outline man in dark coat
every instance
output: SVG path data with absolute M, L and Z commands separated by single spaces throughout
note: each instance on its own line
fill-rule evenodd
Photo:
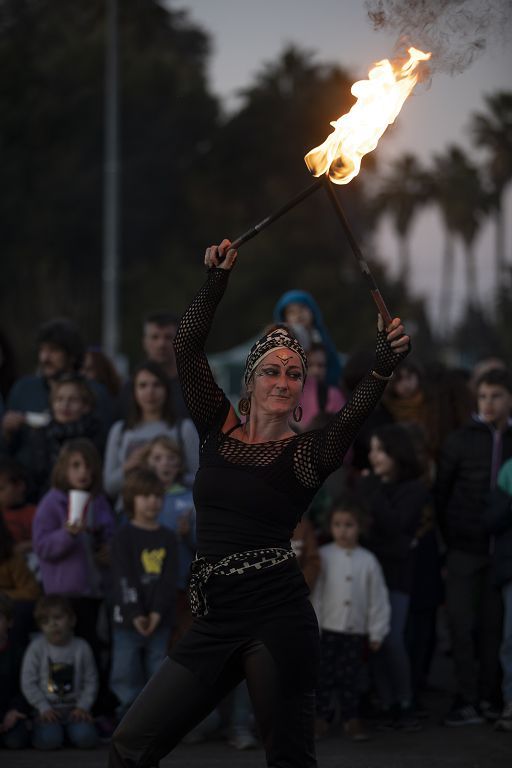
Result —
M 446 594 L 448 618 L 451 632 L 453 656 L 459 692 L 453 708 L 444 721 L 446 725 L 471 725 L 499 716 L 500 688 L 499 649 L 501 640 L 502 608 L 500 592 L 492 582 L 490 551 L 490 538 L 484 522 L 485 504 L 489 491 L 496 487 L 498 472 L 502 463 L 512 456 L 512 423 L 510 416 L 512 405 L 512 378 L 507 370 L 492 369 L 480 378 L 477 388 L 477 411 L 468 423 L 448 436 L 442 449 L 436 486 L 438 516 L 448 549 Z

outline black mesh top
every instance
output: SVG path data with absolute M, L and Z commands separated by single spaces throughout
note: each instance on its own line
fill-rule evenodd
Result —
M 247 444 L 222 431 L 230 409 L 229 400 L 215 382 L 204 349 L 216 308 L 226 288 L 230 272 L 214 268 L 209 270 L 207 280 L 183 316 L 174 342 L 179 375 L 186 404 L 200 435 L 200 463 L 194 486 L 194 497 L 197 514 L 197 554 L 215 562 L 232 553 L 270 547 L 290 547 L 291 534 L 318 488 L 329 474 L 340 466 L 347 449 L 384 390 L 386 383 L 368 375 L 361 381 L 350 400 L 326 428 L 271 442 Z M 313 688 L 318 654 L 318 629 L 314 612 L 307 598 L 308 590 L 296 560 L 292 559 L 274 567 L 241 575 L 219 576 L 210 579 L 207 585 L 209 615 L 195 620 L 191 629 L 171 652 L 171 656 L 209 682 L 215 680 L 245 637 L 258 638 L 264 642 L 277 660 L 289 685 Z M 383 333 L 379 335 L 376 364 L 380 373 L 388 375 L 400 358 L 391 351 Z
M 385 383 L 369 374 L 360 383 L 349 400 L 327 427 L 276 441 L 249 445 L 221 432 L 231 404 L 215 382 L 204 351 L 205 342 L 218 304 L 226 288 L 230 272 L 215 268 L 209 270 L 207 280 L 182 318 L 175 341 L 178 371 L 186 403 L 200 436 L 201 446 L 201 460 L 195 486 L 198 522 L 198 550 L 202 555 L 220 557 L 231 552 L 251 548 L 245 519 L 238 536 L 234 528 L 225 529 L 221 508 L 227 505 L 243 516 L 244 506 L 254 512 L 273 500 L 286 505 L 286 513 L 279 515 L 283 525 L 273 530 L 280 543 L 289 542 L 293 529 L 314 495 L 327 476 L 339 467 L 347 450 L 366 418 L 373 409 L 384 391 Z M 381 344 L 379 368 L 383 372 L 396 363 L 397 356 L 390 351 L 387 358 L 385 344 Z M 251 475 L 259 490 L 265 486 L 270 497 L 277 495 L 276 499 L 255 498 L 251 488 Z M 271 541 L 258 538 L 253 547 L 273 545 Z M 228 500 L 231 495 L 235 503 L 234 507 Z M 235 486 L 243 484 L 240 494 Z M 236 518 L 231 521 L 237 529 Z

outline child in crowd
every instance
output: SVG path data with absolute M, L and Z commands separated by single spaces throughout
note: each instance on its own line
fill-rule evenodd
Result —
M 325 380 L 328 385 L 338 386 L 341 374 L 341 366 L 336 347 L 326 327 L 319 307 L 312 295 L 305 291 L 299 290 L 290 290 L 281 296 L 274 309 L 273 317 L 275 324 L 284 322 L 290 325 L 294 333 L 308 352 L 313 343 L 320 343 L 326 351 L 327 367 Z
M 22 650 L 19 644 L 13 643 L 10 634 L 14 616 L 14 606 L 12 600 L 6 595 L 0 592 L 0 745 L 10 749 L 27 748 L 31 742 L 27 726 L 27 715 L 28 709 L 19 687 L 19 683 L 22 655 Z
M 26 503 L 27 485 L 25 471 L 23 467 L 13 459 L 6 457 L 0 457 L 0 512 L 14 542 L 15 550 L 28 556 L 32 553 L 32 525 L 36 510 L 36 505 Z
M 148 445 L 142 457 L 142 463 L 154 471 L 164 485 L 165 493 L 162 507 L 158 522 L 176 534 L 178 543 L 179 565 L 177 603 L 177 628 L 179 636 L 186 630 L 192 619 L 188 602 L 187 592 L 191 563 L 196 551 L 195 514 L 192 492 L 182 485 L 184 466 L 183 455 L 177 443 L 163 434 L 153 439 Z
M 140 466 L 141 457 L 148 442 L 158 435 L 166 435 L 183 446 L 183 452 L 186 459 L 185 481 L 191 487 L 198 467 L 199 446 L 197 431 L 190 419 L 178 420 L 175 415 L 169 379 L 163 369 L 156 363 L 149 361 L 139 366 L 133 376 L 130 407 L 127 419 L 115 422 L 109 431 L 106 448 L 104 466 L 104 483 L 106 491 L 112 499 L 116 499 L 115 509 L 121 512 L 119 496 L 126 473 Z
M 94 413 L 95 397 L 85 378 L 77 374 L 64 374 L 52 382 L 50 395 L 51 417 L 49 424 L 41 428 L 32 428 L 31 433 L 32 457 L 30 470 L 36 484 L 39 498 L 48 489 L 51 472 L 63 445 L 71 439 L 86 438 L 90 440 L 101 454 L 103 448 L 104 436 L 100 422 Z
M 348 497 L 334 503 L 329 516 L 329 525 L 333 542 L 320 547 L 321 570 L 312 597 L 321 632 L 321 658 L 319 684 L 317 692 L 317 737 L 324 736 L 332 715 L 332 693 L 337 692 L 346 733 L 355 740 L 367 739 L 358 715 L 360 673 L 362 668 L 365 642 L 368 637 L 371 652 L 377 652 L 389 630 L 390 610 L 387 590 L 380 566 L 373 554 L 359 545 L 359 536 L 365 525 L 364 511 L 357 501 Z
M 78 438 L 66 443 L 62 448 L 52 473 L 52 486 L 39 503 L 33 525 L 33 538 L 34 550 L 39 558 L 43 585 L 45 593 L 64 595 L 70 597 L 77 618 L 76 625 L 77 634 L 86 639 L 93 649 L 98 664 L 101 650 L 97 632 L 97 619 L 100 606 L 107 587 L 108 548 L 114 529 L 114 520 L 110 505 L 101 491 L 101 467 L 98 452 L 89 440 Z M 69 522 L 69 503 L 71 490 L 86 491 L 91 495 L 81 522 Z
M 325 413 L 334 414 L 342 408 L 346 400 L 338 386 L 330 385 L 326 382 L 327 372 L 327 352 L 323 344 L 316 342 L 311 345 L 307 353 L 308 365 L 308 375 L 303 390 L 301 405 L 303 412 L 301 428 L 306 429 L 310 428 L 310 424 L 317 415 Z
M 500 656 L 503 675 L 502 685 L 503 701 L 503 709 L 500 716 L 495 725 L 496 730 L 512 732 L 512 459 L 508 459 L 499 472 L 497 488 L 492 492 L 489 503 L 486 508 L 485 519 L 487 529 L 494 537 L 494 544 L 492 557 L 493 563 L 493 582 L 501 591 L 503 599 L 504 610 L 503 633 Z
M 119 715 L 124 714 L 149 678 L 156 670 L 164 658 L 171 630 L 175 620 L 175 599 L 178 576 L 178 549 L 175 534 L 158 523 L 161 511 L 165 487 L 152 470 L 142 468 L 128 473 L 123 490 L 124 509 L 130 520 L 129 524 L 121 527 L 115 536 L 112 547 L 112 561 L 114 593 L 112 668 L 110 682 L 112 690 L 119 699 Z
M 39 586 L 27 565 L 24 556 L 15 550 L 14 542 L 0 514 L 0 591 L 15 601 L 32 601 L 39 597 L 40 591 Z
M 405 631 L 409 610 L 414 568 L 416 537 L 428 499 L 427 487 L 420 479 L 422 468 L 416 455 L 413 441 L 406 427 L 394 423 L 377 429 L 371 436 L 369 458 L 373 473 L 359 480 L 358 489 L 368 506 L 371 522 L 365 544 L 376 556 L 382 568 L 389 593 L 391 612 L 390 631 L 372 662 L 377 691 L 382 709 L 391 726 L 406 731 L 418 730 L 419 725 L 412 708 L 411 668 L 405 642 Z
M 82 638 L 74 637 L 75 616 L 69 600 L 57 595 L 45 595 L 36 604 L 35 616 L 42 633 L 28 647 L 23 660 L 21 676 L 21 685 L 24 696 L 37 713 L 33 722 L 32 745 L 38 749 L 48 750 L 62 747 L 66 738 L 75 747 L 85 749 L 95 747 L 99 740 L 90 712 L 97 690 L 97 672 L 92 652 L 89 646 Z
M 477 411 L 467 423 L 447 437 L 441 453 L 436 484 L 436 497 L 439 521 L 448 549 L 447 556 L 446 603 L 458 692 L 451 711 L 444 720 L 445 725 L 452 726 L 480 724 L 485 719 L 498 719 L 500 712 L 500 685 L 499 650 L 502 638 L 502 597 L 492 580 L 491 542 L 484 518 L 488 492 L 495 489 L 501 464 L 512 457 L 512 376 L 506 369 L 489 369 L 477 382 Z

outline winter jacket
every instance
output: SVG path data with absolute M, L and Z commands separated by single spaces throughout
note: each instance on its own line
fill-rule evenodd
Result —
M 448 435 L 441 452 L 436 482 L 435 493 L 438 520 L 449 549 L 454 549 L 473 554 L 488 554 L 490 545 L 489 534 L 484 521 L 484 513 L 487 495 L 491 489 L 492 476 L 491 469 L 494 462 L 502 463 L 512 456 L 512 427 L 508 426 L 501 435 L 501 448 L 498 441 L 499 435 L 492 426 L 481 421 L 475 416 L 464 426 Z
M 312 295 L 305 291 L 301 290 L 290 290 L 281 296 L 274 309 L 273 316 L 275 323 L 284 322 L 286 307 L 292 303 L 298 303 L 306 305 L 310 310 L 313 316 L 314 327 L 318 334 L 321 342 L 325 347 L 327 355 L 327 366 L 326 383 L 329 385 L 338 386 L 341 376 L 341 368 L 340 359 L 334 343 L 326 327 L 319 307 Z
M 98 572 L 94 565 L 94 548 L 110 541 L 114 531 L 114 520 L 110 505 L 103 495 L 96 496 L 90 504 L 88 510 L 87 530 L 75 535 L 65 529 L 68 513 L 68 494 L 58 489 L 51 489 L 43 498 L 38 506 L 33 527 L 33 548 L 40 561 L 40 568 L 45 592 L 68 595 L 83 596 L 99 596 L 102 587 L 98 582 Z
M 363 540 L 364 545 L 376 556 L 383 570 L 388 589 L 410 594 L 412 587 L 416 540 L 416 536 L 422 517 L 423 512 L 429 501 L 428 491 L 423 482 L 415 479 L 396 483 L 386 483 L 371 475 L 360 479 L 357 490 L 366 501 L 370 509 L 371 517 L 370 529 Z

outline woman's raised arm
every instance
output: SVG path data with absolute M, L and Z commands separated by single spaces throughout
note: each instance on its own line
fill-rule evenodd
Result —
M 395 318 L 386 333 L 379 326 L 374 368 L 360 381 L 346 405 L 338 412 L 329 425 L 322 430 L 304 434 L 297 448 L 295 460 L 295 471 L 300 480 L 309 487 L 314 487 L 324 481 L 327 476 L 340 467 L 345 454 L 366 420 L 379 401 L 396 367 L 407 355 L 410 349 L 410 338 L 404 334 L 404 329 L 399 319 Z
M 218 417 L 221 410 L 228 401 L 224 393 L 216 383 L 210 368 L 204 349 L 217 307 L 226 289 L 229 274 L 236 260 L 237 254 L 235 250 L 229 250 L 230 240 L 223 240 L 219 246 L 212 246 L 206 249 L 205 264 L 209 269 L 206 281 L 182 317 L 177 332 L 174 342 L 179 378 L 186 404 L 201 438 L 206 433 Z

